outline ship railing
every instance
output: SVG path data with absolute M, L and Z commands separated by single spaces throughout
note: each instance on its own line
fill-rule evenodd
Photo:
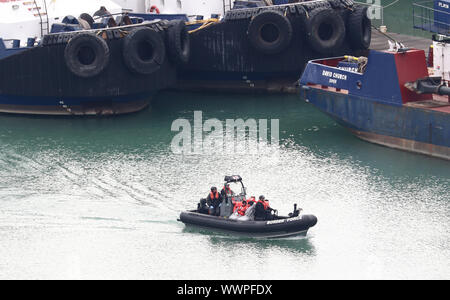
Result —
M 39 7 L 36 0 L 33 0 L 34 5 L 37 12 L 37 16 L 38 16 L 40 21 L 41 37 L 45 36 L 44 35 L 49 33 L 49 22 L 47 6 L 46 0 L 42 0 L 42 1 L 44 5 L 44 12 L 41 12 L 42 7 L 41 9 L 40 5 Z M 44 18 L 43 18 L 45 15 L 45 21 Z
M 382 27 L 380 26 L 385 26 L 384 21 L 384 7 L 380 5 L 364 2 L 355 1 L 353 2 L 359 5 L 368 6 L 368 15 L 372 22 L 372 24 L 378 28 Z
M 370 19 L 371 17 L 372 23 L 373 25 L 379 28 L 385 25 L 384 22 L 384 8 L 383 6 L 372 3 L 354 1 L 354 3 L 368 7 L 368 15 Z M 225 14 L 227 11 L 232 9 L 234 0 L 223 0 L 223 9 Z M 253 0 L 249 0 L 250 3 Z M 254 1 L 257 2 L 261 2 L 259 1 Z
M 228 11 L 232 9 L 233 1 L 234 0 L 223 0 L 223 12 L 224 14 Z
M 450 7 L 447 8 L 447 11 L 443 10 L 446 8 L 438 9 L 435 6 L 435 1 L 423 1 L 419 2 L 413 3 L 413 25 L 415 29 L 419 29 L 430 32 L 448 36 L 450 35 Z

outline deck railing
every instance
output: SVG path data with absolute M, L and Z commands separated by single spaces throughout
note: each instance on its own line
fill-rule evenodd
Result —
M 419 29 L 430 32 L 445 35 L 450 35 L 450 7 L 448 8 L 442 7 L 441 9 L 437 9 L 434 5 L 435 5 L 435 1 L 424 1 L 420 2 L 413 3 L 413 24 L 414 28 Z M 446 9 L 447 11 L 443 10 Z
M 49 33 L 49 22 L 47 6 L 46 0 L 42 0 L 44 7 L 44 11 L 42 12 L 41 13 L 42 7 L 39 6 L 36 0 L 33 0 L 34 6 L 35 11 L 37 11 L 37 15 L 36 13 L 35 16 L 38 16 L 40 21 L 41 37 L 45 36 L 44 35 Z

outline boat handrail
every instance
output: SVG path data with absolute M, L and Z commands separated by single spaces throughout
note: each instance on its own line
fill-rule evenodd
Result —
M 68 33 L 72 34 L 81 33 L 87 33 L 91 32 L 95 33 L 113 30 L 124 29 L 132 28 L 136 27 L 140 27 L 159 23 L 162 20 L 158 19 L 157 19 L 149 21 L 145 21 L 142 23 L 127 25 L 112 27 L 105 28 L 91 29 L 83 29 L 74 31 L 66 32 L 49 33 L 48 35 L 54 36 Z

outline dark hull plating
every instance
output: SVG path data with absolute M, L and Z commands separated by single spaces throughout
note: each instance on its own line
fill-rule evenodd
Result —
M 447 113 L 410 106 L 397 106 L 379 103 L 360 97 L 333 92 L 311 87 L 306 92 L 306 100 L 334 119 L 343 126 L 351 130 L 357 137 L 370 142 L 394 148 L 450 160 L 450 120 Z
M 293 4 L 293 5 L 265 8 L 260 10 L 274 9 L 283 12 L 292 24 L 293 32 L 292 40 L 288 47 L 279 54 L 271 55 L 264 54 L 256 50 L 249 41 L 248 30 L 252 17 L 258 13 L 258 9 L 249 9 L 247 17 L 235 19 L 227 16 L 224 21 L 191 34 L 191 57 L 189 63 L 180 70 L 180 80 L 177 88 L 184 90 L 203 90 L 208 89 L 219 91 L 279 92 L 297 92 L 296 82 L 303 71 L 308 61 L 312 59 L 323 57 L 324 55 L 314 51 L 308 42 L 305 26 L 307 18 L 303 4 Z M 345 54 L 359 54 L 361 50 L 350 49 L 347 36 L 344 45 L 328 56 L 337 56 Z M 349 9 L 331 7 L 342 16 L 345 22 L 348 18 Z
M 75 75 L 69 70 L 65 62 L 64 52 L 68 40 L 60 39 L 56 42 L 32 48 L 0 60 L 0 112 L 11 113 L 64 115 L 104 115 L 129 113 L 141 110 L 149 105 L 152 96 L 160 90 L 174 85 L 176 81 L 176 68 L 166 57 L 159 70 L 152 74 L 146 75 L 137 74 L 129 70 L 124 63 L 122 49 L 124 39 L 114 35 L 105 34 L 110 51 L 110 60 L 108 65 L 101 74 L 91 78 L 82 78 Z M 164 37 L 164 31 L 160 27 L 159 33 Z M 147 24 L 142 26 L 154 27 L 154 24 Z

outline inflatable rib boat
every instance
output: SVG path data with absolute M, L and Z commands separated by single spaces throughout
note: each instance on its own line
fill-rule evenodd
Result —
M 211 215 L 207 204 L 207 199 L 201 199 L 196 210 L 182 212 L 178 220 L 187 225 L 211 229 L 235 235 L 258 238 L 280 238 L 298 236 L 305 236 L 310 228 L 316 225 L 317 221 L 316 217 L 312 215 L 300 215 L 301 209 L 297 209 L 297 204 L 294 204 L 294 210 L 288 217 L 278 216 L 278 211 L 267 206 L 267 208 L 262 208 L 262 214 L 258 206 L 263 205 L 257 202 L 253 196 L 247 200 L 247 190 L 243 183 L 242 177 L 238 175 L 232 176 L 225 176 L 225 186 L 233 183 L 241 186 L 241 194 L 235 194 L 229 187 L 228 191 L 233 195 L 227 195 L 219 206 L 220 210 L 220 216 Z M 246 209 L 245 216 L 239 216 L 236 208 L 234 213 L 233 209 L 245 202 L 249 202 L 249 207 Z M 259 197 L 264 200 L 264 195 Z
M 202 214 L 195 211 L 188 211 L 180 213 L 180 221 L 187 225 L 192 225 L 241 236 L 260 238 L 281 238 L 297 236 L 305 236 L 310 228 L 316 225 L 317 221 L 316 217 L 312 215 L 301 215 L 294 217 L 278 217 L 273 220 L 265 221 L 243 221 L 220 217 Z

